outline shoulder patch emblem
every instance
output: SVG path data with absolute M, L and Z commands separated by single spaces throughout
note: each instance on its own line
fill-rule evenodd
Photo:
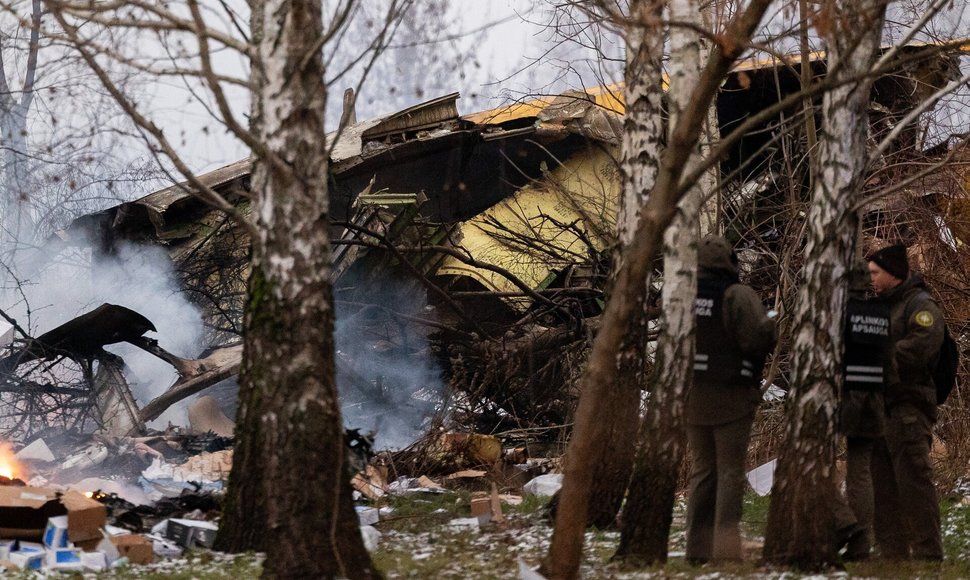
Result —
M 926 327 L 932 326 L 934 322 L 934 318 L 931 312 L 924 310 L 918 312 L 915 316 L 915 322 L 921 326 Z

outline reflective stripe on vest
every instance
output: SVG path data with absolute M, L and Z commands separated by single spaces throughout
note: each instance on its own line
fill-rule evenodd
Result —
M 882 301 L 851 298 L 847 303 L 846 312 L 844 370 L 844 389 L 849 390 L 881 390 L 884 385 L 884 375 L 890 337 L 890 319 L 889 306 Z
M 724 327 L 723 320 L 723 299 L 726 289 L 735 283 L 734 281 L 701 279 L 698 284 L 698 292 L 695 306 L 696 328 L 696 344 L 693 369 L 695 381 L 714 384 L 747 385 L 756 384 L 759 379 L 760 370 L 753 361 L 744 357 L 734 340 Z

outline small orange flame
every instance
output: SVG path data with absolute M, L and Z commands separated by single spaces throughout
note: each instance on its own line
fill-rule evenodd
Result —
M 13 479 L 22 475 L 24 471 L 22 467 L 16 458 L 14 453 L 9 443 L 0 443 L 0 476 L 9 479 Z

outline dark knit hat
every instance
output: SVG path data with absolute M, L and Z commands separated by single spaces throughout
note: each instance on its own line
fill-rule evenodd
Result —
M 737 277 L 738 271 L 738 258 L 730 244 L 726 239 L 720 236 L 712 235 L 708 235 L 701 240 L 698 250 L 698 266 L 710 270 L 722 270 Z
M 873 252 L 866 257 L 866 260 L 874 263 L 893 276 L 901 280 L 905 280 L 908 276 L 909 272 L 909 267 L 907 254 L 905 245 L 899 244 L 894 244 Z

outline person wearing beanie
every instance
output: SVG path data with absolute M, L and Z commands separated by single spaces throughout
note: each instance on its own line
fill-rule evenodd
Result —
M 895 559 L 941 560 L 943 556 L 941 537 L 939 506 L 929 454 L 932 441 L 932 430 L 937 418 L 936 392 L 931 373 L 938 359 L 944 338 L 945 326 L 943 316 L 920 275 L 910 272 L 906 249 L 902 244 L 896 244 L 870 253 L 866 258 L 873 288 L 877 295 L 889 308 L 889 364 L 884 375 L 885 434 L 876 440 L 872 453 L 872 479 L 874 483 L 874 532 L 882 557 Z
M 905 281 L 909 275 L 909 265 L 905 246 L 901 244 L 895 244 L 870 253 L 867 259 L 874 288 L 877 294 L 881 294 Z
M 871 457 L 875 442 L 884 436 L 884 390 L 886 366 L 889 360 L 890 317 L 888 304 L 882 298 L 866 298 L 871 283 L 866 261 L 858 260 L 849 273 L 849 296 L 846 306 L 843 339 L 843 378 L 839 404 L 838 427 L 846 442 L 845 497 L 838 490 L 833 494 L 836 525 L 835 543 L 836 553 L 845 547 L 844 560 L 855 561 L 867 559 L 871 551 L 874 507 L 874 487 L 871 475 Z
M 770 352 L 775 340 L 774 322 L 768 317 L 757 293 L 749 287 L 739 283 L 738 260 L 728 241 L 718 236 L 708 236 L 701 241 L 698 250 L 698 291 L 695 308 L 696 326 L 696 347 L 693 371 L 693 383 L 688 395 L 685 417 L 692 458 L 688 497 L 686 559 L 694 565 L 713 560 L 728 561 L 741 559 L 740 521 L 745 483 L 744 469 L 746 453 L 755 411 L 761 399 L 760 381 L 766 355 Z
M 894 244 L 874 252 L 869 255 L 868 260 L 875 263 L 898 279 L 904 280 L 908 277 L 909 269 L 907 251 L 904 245 L 900 244 Z

